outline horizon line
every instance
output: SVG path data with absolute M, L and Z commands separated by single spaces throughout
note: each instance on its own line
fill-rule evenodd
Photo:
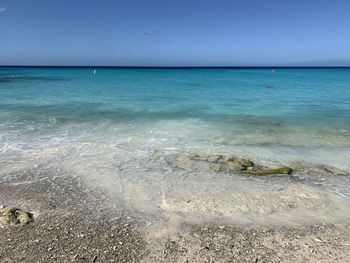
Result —
M 289 66 L 267 65 L 255 66 L 216 66 L 124 66 L 116 65 L 118 66 L 106 65 L 0 65 L 0 68 L 11 67 L 21 67 L 44 68 L 114 68 L 147 69 L 187 69 L 185 68 L 192 69 L 230 69 L 248 68 L 246 69 L 253 68 L 292 68 L 350 68 L 350 65 L 336 66 L 328 66 L 324 65 L 320 66 L 297 65 Z

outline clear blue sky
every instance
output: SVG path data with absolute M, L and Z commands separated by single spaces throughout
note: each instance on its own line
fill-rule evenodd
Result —
M 266 65 L 350 65 L 350 0 L 182 0 L 0 0 L 0 65 L 104 65 L 165 66 Z

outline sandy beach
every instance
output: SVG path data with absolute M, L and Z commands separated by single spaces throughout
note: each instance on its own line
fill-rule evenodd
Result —
M 293 226 L 271 226 L 223 224 L 216 220 L 208 221 L 189 220 L 179 215 L 157 216 L 131 210 L 120 204 L 116 204 L 106 192 L 87 186 L 81 178 L 68 176 L 38 178 L 34 171 L 17 175 L 9 175 L 6 182 L 0 183 L 0 200 L 3 205 L 18 207 L 34 214 L 34 222 L 24 225 L 2 226 L 0 240 L 0 262 L 7 262 L 350 262 L 350 229 L 347 223 L 338 224 L 320 223 Z

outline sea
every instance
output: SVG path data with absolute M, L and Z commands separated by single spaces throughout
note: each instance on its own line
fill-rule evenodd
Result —
M 35 175 L 34 180 L 57 176 L 72 176 L 82 178 L 84 184 L 103 189 L 111 202 L 139 212 L 151 215 L 176 215 L 181 217 L 223 220 L 245 224 L 253 223 L 269 224 L 273 222 L 280 224 L 291 224 L 316 221 L 320 219 L 331 222 L 346 221 L 350 215 L 350 68 L 121 68 L 91 67 L 0 67 L 0 182 L 5 183 L 17 175 L 29 172 Z M 209 156 L 214 154 L 248 159 L 264 167 L 290 166 L 295 171 L 290 175 L 260 176 L 214 172 L 205 161 L 194 161 L 191 155 Z

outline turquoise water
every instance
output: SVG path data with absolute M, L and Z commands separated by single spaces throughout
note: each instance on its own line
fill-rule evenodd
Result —
M 274 75 L 270 69 L 254 69 L 212 70 L 208 69 L 194 70 L 116 69 L 98 69 L 96 76 L 91 69 L 4 68 L 0 68 L 0 122 L 4 125 L 11 123 L 18 125 L 30 124 L 34 128 L 43 126 L 50 129 L 70 123 L 96 123 L 106 121 L 113 123 L 134 122 L 152 122 L 160 120 L 184 120 L 195 119 L 207 122 L 227 131 L 227 135 L 243 136 L 241 143 L 304 145 L 329 145 L 350 146 L 350 69 L 278 69 Z M 249 134 L 256 135 L 256 133 L 266 134 L 256 141 L 250 138 Z M 285 134 L 286 142 L 281 138 L 270 138 L 274 135 Z M 294 137 L 291 142 L 288 136 Z M 324 140 L 328 138 L 332 141 Z
M 288 198 L 293 205 L 308 209 L 314 204 L 317 209 L 325 202 L 332 203 L 324 198 L 324 192 L 335 193 L 346 199 L 350 196 L 349 179 L 345 178 L 335 180 L 322 178 L 303 184 L 264 181 L 253 179 L 233 179 L 229 177 L 214 177 L 212 172 L 200 167 L 178 170 L 168 165 L 170 157 L 187 153 L 220 153 L 250 158 L 256 162 L 269 165 L 274 164 L 286 165 L 300 163 L 314 167 L 330 166 L 350 173 L 350 69 L 277 69 L 273 75 L 270 69 L 98 69 L 95 76 L 90 68 L 4 68 L 0 69 L 0 168 L 3 177 L 32 169 L 39 169 L 38 174 L 52 173 L 56 175 L 62 173 L 85 176 L 91 182 L 102 184 L 114 193 L 118 189 L 118 198 L 124 198 L 134 206 L 149 207 L 151 200 L 167 211 L 185 211 L 227 215 L 236 212 L 263 211 L 261 202 L 265 201 L 266 213 L 280 207 L 284 209 Z M 196 206 L 190 207 L 176 195 L 180 188 L 183 197 L 198 193 Z M 224 191 L 230 185 L 236 192 L 238 196 L 231 196 Z M 263 198 L 252 199 L 250 190 Z M 207 191 L 215 193 L 209 201 Z M 247 208 L 234 205 L 245 203 Z M 119 180 L 113 189 L 113 180 Z M 220 210 L 223 203 L 227 204 Z

